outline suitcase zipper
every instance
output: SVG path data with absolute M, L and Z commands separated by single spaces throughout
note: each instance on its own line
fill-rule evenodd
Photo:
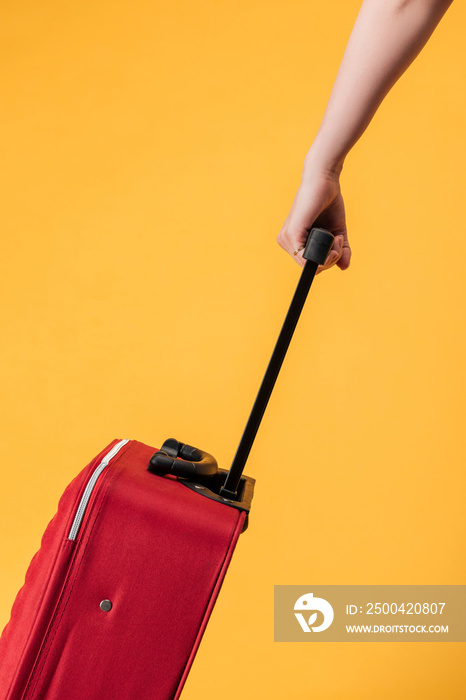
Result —
M 72 540 L 76 540 L 77 535 L 83 520 L 88 504 L 97 481 L 101 473 L 108 465 L 111 460 L 130 440 L 120 440 L 103 458 L 99 464 L 94 470 L 87 484 L 80 501 L 67 539 Z

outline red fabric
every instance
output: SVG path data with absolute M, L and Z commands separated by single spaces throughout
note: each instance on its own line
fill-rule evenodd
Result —
M 173 478 L 155 476 L 147 471 L 147 464 L 155 449 L 133 441 L 123 447 L 99 478 L 76 541 L 66 540 L 76 506 L 89 475 L 108 448 L 71 483 L 61 499 L 58 512 L 47 528 L 40 550 L 33 560 L 12 611 L 12 617 L 0 640 L 0 700 L 7 700 L 154 700 L 170 700 L 178 698 L 206 625 L 244 521 L 244 513 L 210 500 L 188 489 Z M 100 601 L 108 598 L 114 607 L 108 612 L 100 610 Z

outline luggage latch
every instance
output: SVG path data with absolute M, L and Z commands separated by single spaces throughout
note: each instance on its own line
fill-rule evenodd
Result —
M 227 470 L 219 469 L 217 462 L 213 456 L 199 449 L 170 438 L 164 442 L 160 450 L 153 455 L 149 463 L 148 470 L 153 473 L 160 475 L 172 475 L 177 477 L 179 482 L 196 493 L 227 506 L 246 512 L 246 518 L 243 531 L 247 528 L 249 513 L 253 496 L 255 479 L 242 475 L 235 494 L 220 494 L 228 474 Z

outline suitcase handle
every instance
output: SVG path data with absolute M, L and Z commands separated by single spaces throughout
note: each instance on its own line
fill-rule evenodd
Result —
M 306 261 L 293 298 L 257 396 L 233 461 L 223 486 L 220 491 L 220 495 L 226 498 L 235 499 L 243 470 L 281 367 L 310 288 L 319 265 L 324 264 L 334 242 L 334 236 L 324 228 L 313 228 L 307 240 L 303 255 Z
M 239 500 L 238 489 L 241 481 L 242 473 L 285 356 L 317 269 L 320 264 L 324 264 L 335 238 L 328 230 L 313 227 L 307 240 L 303 255 L 306 262 L 257 396 L 229 472 L 219 471 L 217 463 L 213 456 L 198 449 L 172 439 L 166 440 L 159 451 L 154 454 L 150 461 L 148 470 L 157 474 L 169 474 L 207 483 L 208 479 L 217 482 L 213 488 L 222 501 L 235 502 Z
M 169 474 L 175 476 L 187 477 L 195 480 L 201 478 L 210 478 L 216 474 L 218 470 L 218 466 L 217 462 L 213 456 L 199 449 L 170 438 L 165 441 L 160 450 L 153 455 L 148 466 L 148 470 L 159 475 L 165 475 Z

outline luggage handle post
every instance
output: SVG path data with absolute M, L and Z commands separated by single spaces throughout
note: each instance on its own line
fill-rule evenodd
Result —
M 308 238 L 303 255 L 306 262 L 302 272 L 294 295 L 281 330 L 258 393 L 231 466 L 220 492 L 222 498 L 235 499 L 242 474 L 245 465 L 280 370 L 309 291 L 319 265 L 324 264 L 328 254 L 334 242 L 334 236 L 327 230 L 320 228 L 313 228 Z

